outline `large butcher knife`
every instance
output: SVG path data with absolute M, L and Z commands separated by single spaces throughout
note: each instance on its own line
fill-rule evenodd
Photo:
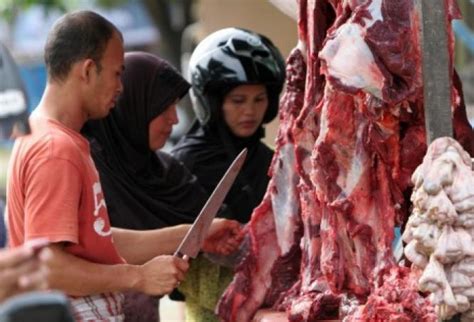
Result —
M 436 138 L 449 136 L 453 136 L 451 105 L 451 88 L 450 63 L 448 47 L 447 18 L 445 4 L 445 0 L 417 0 L 418 9 L 422 18 L 421 34 L 423 82 L 424 86 L 424 107 L 426 134 L 427 146 Z M 401 237 L 397 243 L 394 250 L 395 257 L 398 261 L 402 258 L 403 252 Z
M 198 254 L 202 246 L 204 239 L 207 234 L 210 225 L 221 206 L 226 196 L 237 176 L 245 160 L 247 152 L 247 149 L 243 149 L 230 166 L 216 187 L 199 214 L 179 246 L 174 255 L 175 256 L 182 258 L 186 256 L 190 258 L 195 258 Z

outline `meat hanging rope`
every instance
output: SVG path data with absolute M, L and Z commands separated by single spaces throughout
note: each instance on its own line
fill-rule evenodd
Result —
M 416 276 L 407 268 L 397 266 L 392 255 L 393 228 L 407 219 L 411 188 L 410 177 L 422 159 L 426 150 L 423 108 L 423 96 L 419 26 L 419 15 L 412 0 L 329 0 L 323 1 L 299 0 L 299 44 L 288 57 L 286 90 L 280 102 L 280 127 L 276 142 L 275 155 L 269 172 L 272 178 L 263 201 L 255 210 L 247 228 L 250 239 L 249 255 L 238 266 L 234 280 L 223 295 L 217 309 L 222 321 L 249 322 L 260 307 L 272 307 L 287 312 L 289 321 L 307 321 L 335 317 L 343 318 L 347 321 L 383 321 L 390 316 L 402 321 L 436 321 L 433 305 L 418 293 Z M 466 118 L 460 82 L 451 67 L 450 74 L 453 79 L 452 104 L 455 138 L 472 154 L 473 132 Z M 459 17 L 459 12 L 453 1 L 446 1 L 449 20 Z M 452 33 L 449 28 L 451 57 L 453 42 Z

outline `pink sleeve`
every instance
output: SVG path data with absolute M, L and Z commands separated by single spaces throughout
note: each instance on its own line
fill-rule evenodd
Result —
M 25 178 L 25 240 L 40 237 L 46 237 L 52 242 L 67 242 L 78 243 L 78 222 L 79 204 L 81 196 L 81 186 L 82 178 L 76 166 L 69 161 L 63 159 L 56 158 L 40 160 L 28 169 Z

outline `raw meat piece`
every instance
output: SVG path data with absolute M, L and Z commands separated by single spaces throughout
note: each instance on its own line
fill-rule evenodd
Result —
M 419 34 L 419 16 L 412 0 L 299 0 L 299 43 L 287 60 L 287 86 L 280 105 L 280 127 L 276 143 L 276 152 L 269 172 L 272 177 L 264 200 L 255 210 L 248 227 L 251 243 L 248 256 L 239 265 L 234 280 L 221 299 L 217 311 L 223 322 L 248 322 L 260 307 L 271 307 L 287 311 L 290 322 L 313 321 L 320 318 L 340 317 L 369 319 L 367 310 L 400 316 L 400 320 L 410 318 L 428 321 L 432 318 L 433 307 L 418 291 L 406 269 L 398 267 L 394 261 L 391 247 L 395 225 L 404 223 L 407 219 L 411 189 L 410 177 L 426 152 L 423 108 Z M 455 135 L 467 151 L 473 152 L 474 134 L 466 118 L 460 83 L 453 71 L 452 107 Z M 446 0 L 451 20 L 459 15 L 454 2 Z M 422 255 L 415 257 L 419 263 L 428 264 L 428 257 Z M 381 294 L 399 294 L 385 301 L 380 300 Z M 462 220 L 474 223 L 473 217 L 466 215 Z M 411 252 L 419 254 L 415 244 Z M 435 247 L 427 242 L 426 247 Z
M 346 318 L 343 322 L 351 322 L 368 321 L 373 322 L 378 321 L 383 322 L 387 321 L 408 322 L 418 321 L 429 322 L 437 322 L 438 318 L 434 310 L 433 306 L 429 305 L 426 300 L 417 293 L 412 291 L 416 288 L 416 273 L 411 271 L 405 267 L 393 267 L 385 277 L 385 281 L 383 287 L 375 290 L 368 299 L 366 304 L 358 307 L 356 312 L 351 316 Z
M 279 130 L 275 155 L 269 172 L 272 177 L 266 194 L 261 204 L 255 209 L 250 222 L 247 227 L 251 240 L 251 248 L 249 254 L 242 262 L 236 270 L 240 272 L 235 276 L 229 291 L 224 294 L 218 305 L 218 313 L 224 321 L 249 321 L 260 306 L 265 305 L 270 306 L 275 302 L 275 298 L 270 293 L 278 295 L 290 288 L 298 278 L 297 274 L 293 275 L 293 280 L 282 284 L 277 269 L 275 274 L 271 274 L 275 267 L 283 263 L 289 271 L 298 272 L 300 256 L 299 241 L 301 237 L 301 231 L 300 208 L 298 198 L 297 185 L 299 178 L 295 170 L 296 164 L 296 153 L 295 142 L 291 130 L 303 104 L 306 69 L 301 50 L 297 47 L 290 55 L 287 62 L 287 89 L 281 101 L 279 118 L 281 125 Z M 284 255 L 296 253 L 291 260 L 279 261 Z M 291 265 L 296 265 L 296 270 L 291 270 Z

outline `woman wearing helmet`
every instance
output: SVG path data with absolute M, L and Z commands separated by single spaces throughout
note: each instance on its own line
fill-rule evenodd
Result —
M 235 28 L 226 28 L 209 35 L 198 45 L 191 57 L 189 67 L 189 78 L 192 84 L 191 97 L 197 119 L 188 132 L 176 145 L 172 151 L 172 155 L 183 162 L 196 177 L 210 195 L 220 179 L 238 153 L 244 148 L 248 149 L 247 159 L 232 188 L 225 199 L 225 210 L 221 211 L 220 216 L 237 220 L 243 224 L 248 222 L 253 210 L 263 198 L 269 179 L 267 172 L 274 152 L 260 140 L 265 136 L 263 125 L 274 119 L 278 110 L 279 96 L 283 86 L 285 75 L 284 61 L 279 51 L 268 38 L 247 30 Z M 215 264 L 201 256 L 191 264 L 189 275 L 180 288 L 186 297 L 186 321 L 217 321 L 214 312 L 214 308 L 223 291 L 230 282 L 233 276 L 232 269 Z

